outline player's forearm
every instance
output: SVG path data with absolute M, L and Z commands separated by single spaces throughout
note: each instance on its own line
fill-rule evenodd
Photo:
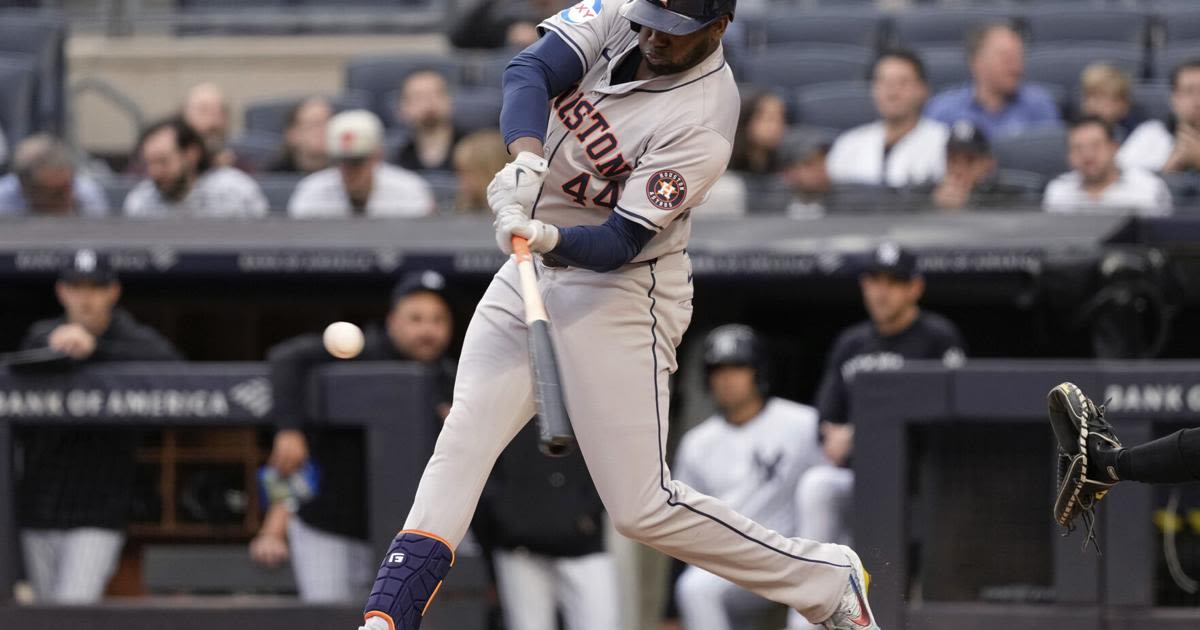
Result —
M 613 212 L 604 224 L 597 226 L 574 226 L 559 229 L 559 242 L 551 253 L 567 264 L 600 272 L 611 271 L 632 261 L 655 234 L 651 231 Z

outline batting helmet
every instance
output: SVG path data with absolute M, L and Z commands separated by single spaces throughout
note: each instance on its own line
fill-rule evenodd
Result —
M 717 328 L 710 332 L 705 341 L 704 365 L 708 376 L 717 367 L 730 365 L 749 366 L 755 370 L 755 381 L 760 393 L 765 396 L 769 389 L 769 376 L 767 354 L 763 343 L 751 327 L 739 324 L 729 324 Z
M 710 24 L 723 15 L 730 15 L 731 20 L 737 0 L 633 0 L 621 6 L 619 14 L 637 25 L 643 26 L 672 35 L 684 35 L 692 33 Z

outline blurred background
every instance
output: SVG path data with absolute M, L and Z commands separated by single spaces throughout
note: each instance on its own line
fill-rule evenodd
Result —
M 503 68 L 564 0 L 0 0 L 0 621 L 2 628 L 353 628 L 380 555 L 404 518 L 450 399 L 455 360 L 474 305 L 505 257 L 494 248 L 484 187 L 509 158 L 498 130 Z M 1200 4 L 1189 0 L 992 1 L 741 0 L 723 46 L 744 100 L 730 169 L 691 214 L 696 309 L 674 381 L 669 458 L 680 478 L 736 504 L 740 488 L 769 488 L 784 533 L 853 542 L 877 578 L 875 608 L 885 628 L 1194 628 L 1200 621 L 1200 494 L 1195 486 L 1120 485 L 1100 510 L 1098 555 L 1051 523 L 1055 453 L 1042 402 L 1049 387 L 1071 379 L 1108 406 L 1119 437 L 1136 444 L 1194 424 L 1200 411 L 1200 207 Z M 501 457 L 455 569 L 424 627 L 440 630 L 673 630 L 810 628 L 781 609 L 612 534 L 581 459 L 546 460 L 528 430 Z M 362 356 L 338 362 L 322 346 L 321 330 L 342 319 L 367 331 Z M 722 436 L 786 402 L 787 433 L 765 442 Z M 751 331 L 746 351 L 712 353 L 729 323 Z M 836 451 L 818 440 L 817 422 L 855 428 Z

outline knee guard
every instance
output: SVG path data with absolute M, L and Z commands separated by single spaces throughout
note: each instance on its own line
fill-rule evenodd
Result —
M 445 541 L 432 535 L 414 531 L 402 531 L 397 535 L 389 549 L 381 566 L 364 610 L 364 618 L 379 617 L 387 621 L 391 630 L 418 630 L 422 618 L 439 589 L 455 559 L 454 552 Z

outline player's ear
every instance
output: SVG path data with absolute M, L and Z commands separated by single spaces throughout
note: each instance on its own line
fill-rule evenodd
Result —
M 711 24 L 710 29 L 710 35 L 714 43 L 719 42 L 723 36 L 730 22 L 730 15 L 723 15 Z

